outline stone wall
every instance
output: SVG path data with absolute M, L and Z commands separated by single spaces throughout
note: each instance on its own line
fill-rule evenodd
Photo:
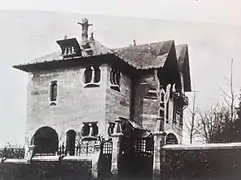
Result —
M 134 110 L 135 108 L 134 116 L 134 120 L 142 125 L 146 129 L 154 131 L 156 127 L 156 122 L 158 115 L 158 111 L 160 102 L 159 99 L 158 94 L 156 99 L 148 98 L 144 97 L 148 94 L 148 90 L 152 89 L 156 89 L 157 90 L 159 86 L 159 81 L 153 77 L 155 77 L 152 71 L 151 73 L 147 73 L 142 75 L 136 82 L 135 89 L 135 95 Z
M 110 78 L 110 74 L 111 68 L 112 67 L 108 66 L 107 71 L 107 80 L 106 99 L 106 127 L 108 127 L 108 123 L 111 122 L 115 122 L 115 120 L 119 119 L 120 116 L 125 118 L 130 119 L 130 115 L 131 97 L 131 84 L 132 82 L 130 77 L 123 73 L 121 73 L 120 84 L 120 91 L 115 90 L 111 88 Z M 107 131 L 108 130 L 104 131 L 107 132 Z
M 102 132 L 104 128 L 105 112 L 106 88 L 106 83 L 107 69 L 105 64 L 100 67 L 101 71 L 101 79 L 99 87 L 84 87 L 84 72 L 85 68 L 78 68 L 59 70 L 48 72 L 41 72 L 30 75 L 28 86 L 28 98 L 26 130 L 26 142 L 28 145 L 36 130 L 43 126 L 49 126 L 55 129 L 60 137 L 60 141 L 65 141 L 65 134 L 68 130 L 72 129 L 77 132 L 81 131 L 82 122 L 87 122 L 98 121 L 99 132 Z M 50 106 L 49 94 L 50 84 L 52 80 L 57 80 L 58 87 L 57 92 L 57 100 L 55 106 Z
M 72 162 L 33 162 L 29 165 L 25 164 L 1 163 L 0 166 L 0 174 L 1 180 L 41 180 L 45 179 L 46 180 L 66 180 L 64 179 L 72 180 L 76 180 L 76 177 L 81 177 L 81 179 L 85 179 L 86 180 L 91 179 L 91 162 L 89 161 L 74 161 Z

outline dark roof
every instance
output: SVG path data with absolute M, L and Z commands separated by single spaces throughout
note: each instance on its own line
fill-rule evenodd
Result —
M 46 55 L 39 58 L 34 59 L 29 62 L 28 64 L 48 62 L 62 60 L 67 60 L 71 58 L 65 58 L 60 54 L 62 53 L 61 50 L 60 51 L 49 54 Z M 112 53 L 112 51 L 110 49 L 103 45 L 99 42 L 95 40 L 96 41 L 90 41 L 89 44 L 93 52 L 92 56 L 96 56 L 101 55 Z M 81 58 L 81 56 L 77 57 L 74 58 Z
M 189 92 L 191 91 L 191 82 L 190 75 L 189 58 L 188 49 L 188 45 L 184 44 L 181 44 L 176 46 L 176 52 L 178 64 L 179 72 L 183 74 L 184 80 L 184 91 Z
M 187 45 L 179 45 L 175 46 L 175 44 L 173 40 L 152 43 L 132 46 L 114 49 L 110 49 L 95 40 L 89 40 L 89 46 L 93 52 L 90 56 L 88 53 L 71 57 L 63 57 L 61 50 L 57 52 L 49 54 L 39 58 L 33 60 L 26 64 L 17 65 L 13 67 L 27 72 L 38 69 L 42 69 L 47 68 L 46 64 L 52 67 L 61 67 L 64 65 L 70 64 L 74 65 L 81 64 L 81 59 L 90 62 L 90 58 L 96 58 L 101 55 L 112 55 L 117 58 L 112 58 L 113 63 L 118 64 L 119 61 L 123 63 L 120 64 L 126 64 L 126 67 L 131 67 L 134 69 L 142 69 L 142 70 L 155 68 L 159 68 L 164 66 L 169 56 L 172 62 L 177 62 L 179 72 L 183 74 L 184 78 L 184 91 L 191 91 L 191 85 L 189 64 L 188 49 Z M 85 48 L 80 45 L 81 51 L 84 52 Z M 100 61 L 106 62 L 104 56 Z M 57 66 L 58 63 L 63 65 Z
M 113 49 L 113 52 L 122 59 L 133 66 L 134 67 L 138 69 L 146 69 L 163 67 L 165 63 L 172 46 L 174 43 L 173 39 L 169 41 L 166 41 L 153 43 L 140 45 L 132 46 L 121 48 Z

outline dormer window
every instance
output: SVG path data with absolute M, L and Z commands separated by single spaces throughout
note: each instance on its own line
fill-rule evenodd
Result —
M 99 66 L 90 66 L 86 68 L 84 73 L 84 77 L 85 87 L 95 87 L 99 86 L 100 79 L 101 75 L 101 72 Z
M 56 105 L 57 95 L 57 81 L 51 81 L 50 88 L 50 97 L 51 105 Z
M 82 56 L 82 53 L 78 42 L 76 38 L 72 38 L 68 39 L 65 36 L 65 39 L 57 41 L 57 43 L 58 43 L 60 47 L 62 52 L 62 56 L 66 58 L 69 57 L 78 56 Z
M 76 54 L 75 50 L 73 46 L 66 46 L 64 51 L 63 54 L 64 57 L 71 56 Z
M 110 74 L 110 81 L 111 85 L 110 87 L 115 90 L 120 91 L 120 77 L 121 79 L 120 71 L 114 68 L 112 68 Z

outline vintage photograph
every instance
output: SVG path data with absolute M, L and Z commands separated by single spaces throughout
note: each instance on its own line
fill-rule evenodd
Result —
M 0 107 L 0 180 L 230 180 L 239 180 L 241 176 L 241 77 L 240 71 L 241 63 L 241 1 L 235 0 L 169 0 L 131 1 L 91 0 L 50 1 L 9 0 L 0 7 L 1 70 Z

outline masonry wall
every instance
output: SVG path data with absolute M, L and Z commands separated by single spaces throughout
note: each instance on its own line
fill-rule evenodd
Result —
M 81 179 L 85 179 L 86 180 L 91 179 L 91 162 L 89 161 L 74 161 L 72 162 L 32 162 L 30 165 L 26 164 L 3 163 L 0 163 L 0 174 L 1 180 L 44 180 L 42 179 L 49 180 L 61 180 L 65 179 L 72 180 L 76 180 L 76 177 L 81 177 Z
M 84 87 L 84 67 L 46 72 L 41 72 L 30 75 L 28 86 L 28 100 L 26 130 L 26 142 L 28 145 L 30 141 L 37 129 L 43 126 L 49 126 L 55 129 L 60 137 L 60 141 L 65 141 L 65 134 L 68 130 L 72 129 L 77 132 L 81 131 L 82 122 L 89 122 L 98 121 L 99 131 L 100 133 L 104 129 L 105 111 L 106 89 L 107 66 L 103 64 L 100 68 L 101 72 L 101 79 L 99 87 Z M 49 94 L 50 84 L 51 80 L 57 80 L 58 87 L 57 94 L 57 102 L 56 106 L 50 106 Z
M 121 73 L 120 84 L 120 91 L 117 91 L 111 88 L 110 78 L 110 74 L 111 68 L 112 67 L 108 66 L 107 71 L 107 80 L 106 99 L 106 127 L 108 127 L 110 121 L 111 122 L 116 122 L 114 121 L 120 118 L 118 117 L 123 117 L 127 119 L 130 119 L 130 115 L 131 97 L 131 82 L 132 84 L 131 78 L 127 75 L 123 73 Z M 107 130 L 107 128 L 105 132 L 109 132 Z
M 170 114 L 168 116 L 168 122 L 167 119 L 165 120 L 164 125 L 164 130 L 167 134 L 172 133 L 178 138 L 178 143 L 182 143 L 182 128 L 179 123 L 179 122 L 178 120 L 175 124 L 173 120 L 174 118 L 174 102 L 172 97 L 170 97 L 169 102 L 169 111 L 166 113 Z
M 154 77 L 154 73 L 153 72 L 149 73 L 143 73 L 143 75 L 138 79 L 137 80 L 135 84 L 135 94 L 134 110 L 135 108 L 134 115 L 134 120 L 139 123 L 145 128 L 152 131 L 155 131 L 156 127 L 156 121 L 158 116 L 158 112 L 160 101 L 158 96 L 158 94 L 156 99 L 148 98 L 144 97 L 148 94 L 148 90 L 152 89 L 156 89 L 157 90 L 159 86 L 159 81 Z

